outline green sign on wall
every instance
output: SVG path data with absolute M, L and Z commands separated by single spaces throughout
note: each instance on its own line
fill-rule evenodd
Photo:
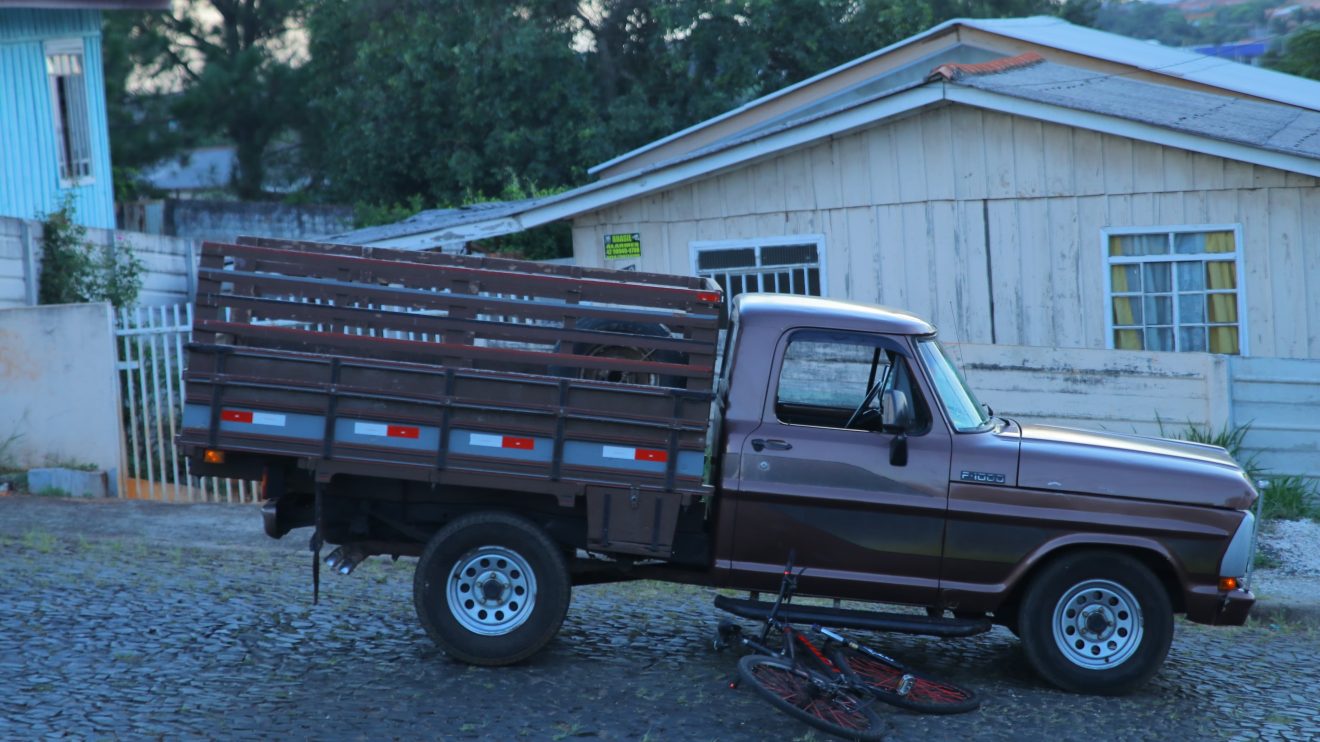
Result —
M 641 257 L 640 233 L 625 233 L 623 234 L 609 234 L 604 237 L 605 258 L 609 260 L 618 259 L 637 258 Z

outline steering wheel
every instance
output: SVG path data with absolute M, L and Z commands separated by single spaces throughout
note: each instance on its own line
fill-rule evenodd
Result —
M 869 408 L 871 403 L 885 386 L 887 379 L 887 375 L 871 387 L 860 404 L 853 412 L 844 426 L 844 429 L 851 429 L 860 420 L 864 412 Z

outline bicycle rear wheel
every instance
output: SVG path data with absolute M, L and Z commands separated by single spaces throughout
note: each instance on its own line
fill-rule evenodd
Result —
M 841 737 L 857 740 L 881 740 L 881 720 L 871 707 L 869 698 L 838 686 L 838 682 L 797 666 L 787 659 L 762 655 L 747 655 L 740 660 L 738 670 L 742 679 L 775 707 L 816 728 Z
M 979 707 L 981 701 L 974 692 L 951 683 L 898 667 L 847 647 L 834 647 L 831 658 L 851 679 L 867 687 L 877 699 L 901 708 L 929 714 L 951 714 L 968 712 Z M 907 688 L 906 693 L 901 692 L 905 684 Z

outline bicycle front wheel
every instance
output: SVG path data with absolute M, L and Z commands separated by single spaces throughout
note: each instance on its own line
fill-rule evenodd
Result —
M 856 740 L 882 740 L 880 719 L 870 705 L 870 699 L 845 687 L 817 673 L 796 666 L 788 659 L 762 655 L 747 655 L 740 660 L 738 668 L 741 679 L 778 709 L 816 728 L 841 737 Z
M 887 663 L 847 647 L 835 647 L 831 657 L 849 678 L 869 689 L 877 699 L 901 708 L 929 714 L 951 714 L 967 712 L 979 708 L 980 700 L 975 693 L 957 685 Z

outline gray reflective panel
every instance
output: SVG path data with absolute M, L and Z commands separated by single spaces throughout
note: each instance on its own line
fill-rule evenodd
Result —
M 1139 256 L 1165 254 L 1169 253 L 1169 239 L 1166 233 L 1146 235 L 1125 235 L 1116 237 L 1119 249 L 1118 254 L 1124 256 Z
M 1182 291 L 1204 290 L 1204 274 L 1201 262 L 1178 262 L 1177 267 L 1177 277 L 1178 289 Z
M 1170 351 L 1174 350 L 1173 336 L 1173 329 L 1170 327 L 1148 327 L 1145 331 L 1145 349 L 1149 350 L 1164 351 Z
M 1179 296 L 1179 318 L 1180 324 L 1200 324 L 1205 322 L 1205 298 L 1203 294 L 1184 294 Z
M 1168 295 L 1153 295 L 1144 298 L 1144 304 L 1145 322 L 1150 325 L 1171 325 L 1173 321 L 1172 297 Z
M 1149 263 L 1144 265 L 1144 291 L 1149 292 L 1167 292 L 1172 290 L 1171 283 L 1171 265 L 1167 263 Z
M 1182 327 L 1179 331 L 1179 350 L 1184 351 L 1191 351 L 1204 352 L 1206 349 L 1206 340 L 1205 327 Z

